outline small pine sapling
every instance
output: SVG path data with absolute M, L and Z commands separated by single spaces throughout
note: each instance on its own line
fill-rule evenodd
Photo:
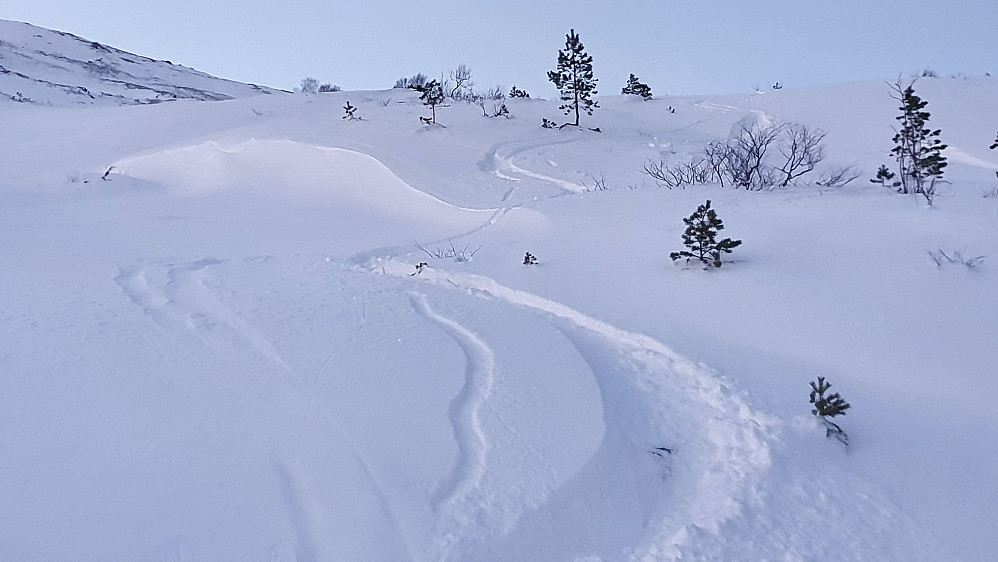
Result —
M 514 98 L 520 98 L 529 99 L 531 95 L 524 90 L 518 89 L 516 85 L 513 85 L 507 97 Z
M 427 125 L 436 123 L 435 116 L 435 108 L 444 101 L 444 94 L 442 85 L 437 80 L 433 80 L 426 84 L 420 99 L 423 103 L 431 108 L 431 118 L 420 117 L 420 120 Z
M 638 78 L 632 73 L 629 78 L 625 87 L 621 90 L 621 94 L 626 95 L 639 95 L 646 101 L 652 99 L 652 92 L 649 86 L 640 82 Z
M 682 220 L 687 227 L 682 237 L 684 244 L 690 249 L 671 253 L 670 258 L 675 261 L 685 257 L 687 262 L 693 259 L 698 259 L 708 267 L 720 268 L 722 264 L 721 253 L 731 253 L 732 249 L 740 245 L 743 241 L 726 238 L 720 241 L 716 241 L 717 232 L 724 229 L 723 222 L 717 216 L 715 210 L 711 209 L 711 201 L 707 200 L 705 204 L 700 206 L 690 217 Z
M 812 412 L 822 423 L 826 429 L 826 438 L 834 437 L 845 445 L 848 445 L 848 435 L 836 424 L 827 419 L 839 415 L 844 415 L 851 405 L 842 398 L 838 392 L 825 396 L 831 385 L 825 381 L 824 377 L 819 376 L 816 381 L 811 381 L 810 403 L 814 406 Z
M 542 128 L 547 128 L 552 129 L 557 127 L 557 124 L 553 121 L 543 117 L 542 122 Z
M 345 115 L 341 117 L 342 119 L 353 120 L 361 120 L 361 118 L 356 116 L 355 113 L 357 111 L 357 107 L 352 105 L 348 100 L 343 108 L 345 112 Z
M 886 186 L 888 181 L 892 180 L 896 175 L 888 169 L 886 165 L 882 164 L 878 170 L 875 178 L 869 180 L 872 183 L 879 183 L 883 186 Z
M 996 149 L 998 149 L 998 134 L 996 134 L 996 138 L 995 141 L 989 148 L 993 150 Z
M 538 263 L 536 257 L 532 254 L 530 252 L 526 252 L 523 262 L 523 265 L 534 265 Z

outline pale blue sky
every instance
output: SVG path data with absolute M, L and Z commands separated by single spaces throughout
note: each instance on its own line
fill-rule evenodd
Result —
M 471 67 L 478 88 L 518 85 L 537 97 L 556 97 L 555 89 L 546 79 L 569 28 L 575 27 L 592 57 L 601 94 L 619 93 L 629 73 L 635 73 L 657 93 L 685 94 L 743 92 L 779 81 L 789 87 L 858 80 L 887 79 L 932 68 L 942 76 L 958 73 L 977 75 L 998 72 L 998 7 L 993 0 L 952 0 L 948 2 L 921 0 L 623 0 L 618 2 L 518 0 L 497 1 L 441 0 L 398 3 L 376 0 L 349 3 L 324 0 L 308 0 L 286 3 L 250 0 L 176 0 L 165 2 L 130 0 L 75 1 L 71 0 L 5 0 L 0 17 L 65 31 L 145 56 L 166 59 L 226 78 L 291 90 L 306 75 L 350 89 L 389 89 L 397 78 L 421 72 L 433 77 L 462 63 Z

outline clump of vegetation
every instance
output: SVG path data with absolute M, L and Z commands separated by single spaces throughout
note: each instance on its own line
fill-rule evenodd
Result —
M 431 107 L 431 118 L 419 117 L 423 123 L 428 125 L 432 124 L 436 124 L 435 115 L 435 108 L 444 101 L 444 94 L 442 85 L 434 80 L 426 85 L 420 98 L 424 105 Z
M 352 105 L 348 100 L 343 108 L 345 112 L 345 115 L 341 117 L 342 119 L 353 120 L 361 120 L 361 118 L 355 115 L 356 110 L 357 112 L 357 107 Z
M 513 98 L 520 98 L 529 99 L 531 95 L 524 90 L 518 89 L 516 85 L 513 85 L 509 92 L 508 97 Z
M 628 95 L 639 95 L 645 100 L 650 100 L 652 97 L 652 92 L 649 86 L 640 82 L 638 78 L 632 73 L 629 78 L 625 87 L 621 90 L 621 94 Z
M 711 201 L 707 200 L 705 204 L 701 205 L 690 217 L 682 220 L 687 227 L 682 237 L 684 245 L 689 249 L 671 253 L 670 257 L 674 262 L 685 257 L 687 262 L 694 259 L 701 261 L 707 267 L 720 268 L 722 264 L 721 253 L 731 253 L 733 248 L 741 245 L 742 241 L 728 238 L 719 241 L 715 240 L 718 232 L 724 228 L 723 222 L 717 216 L 715 210 L 711 208 Z
M 879 183 L 884 186 L 895 177 L 895 174 L 888 169 L 886 165 L 882 164 L 879 168 L 875 177 L 876 178 L 870 179 L 870 183 Z
M 536 257 L 532 254 L 530 252 L 526 252 L 523 262 L 523 265 L 534 265 L 538 263 Z
M 717 181 L 723 188 L 727 186 L 755 191 L 796 184 L 801 177 L 813 171 L 824 158 L 824 149 L 822 143 L 826 134 L 823 130 L 796 123 L 785 123 L 761 127 L 742 125 L 738 134 L 725 141 L 719 140 L 709 143 L 704 150 L 703 157 L 696 162 L 681 164 L 677 167 L 668 165 L 664 161 L 650 162 L 644 166 L 644 171 L 661 185 L 672 188 Z M 855 176 L 835 180 L 842 185 L 852 180 Z
M 824 377 L 817 377 L 816 381 L 810 382 L 811 391 L 809 396 L 810 402 L 813 406 L 812 413 L 822 422 L 826 429 L 826 438 L 833 437 L 848 446 L 848 436 L 838 425 L 828 419 L 840 415 L 844 415 L 851 405 L 842 398 L 838 392 L 825 396 L 831 385 L 825 381 Z

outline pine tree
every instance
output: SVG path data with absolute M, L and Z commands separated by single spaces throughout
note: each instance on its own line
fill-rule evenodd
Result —
M 674 262 L 684 257 L 688 260 L 697 259 L 709 267 L 720 268 L 722 264 L 721 259 L 721 253 L 731 253 L 732 248 L 739 246 L 743 242 L 726 238 L 718 242 L 716 236 L 720 230 L 724 229 L 723 222 L 717 216 L 715 211 L 710 207 L 711 203 L 708 199 L 705 204 L 700 206 L 690 217 L 682 220 L 687 227 L 682 237 L 684 244 L 690 249 L 671 253 L 670 257 Z
M 637 95 L 641 96 L 644 100 L 648 100 L 652 98 L 651 88 L 647 85 L 640 82 L 638 78 L 632 73 L 630 75 L 626 85 L 621 92 L 623 94 Z
M 586 53 L 583 44 L 573 28 L 566 37 L 565 49 L 559 51 L 557 69 L 548 73 L 548 77 L 560 91 L 560 99 L 566 103 L 558 108 L 565 111 L 565 115 L 575 114 L 575 120 L 572 126 L 580 126 L 580 112 L 584 111 L 589 115 L 593 115 L 593 109 L 599 107 L 598 102 L 590 98 L 597 93 L 596 86 L 598 79 L 594 78 L 592 68 L 592 57 Z
M 895 146 L 891 151 L 898 163 L 901 186 L 900 193 L 919 193 L 925 196 L 930 206 L 935 192 L 936 183 L 942 180 L 943 170 L 947 165 L 946 159 L 941 153 L 947 146 L 937 139 L 941 131 L 928 129 L 927 124 L 930 114 L 923 109 L 928 105 L 915 94 L 912 83 L 904 88 L 898 80 L 892 87 L 896 93 L 891 96 L 902 103 L 900 108 L 901 114 L 896 118 L 901 124 L 900 130 L 895 129 L 896 133 L 893 139 Z
M 811 381 L 810 403 L 814 405 L 812 412 L 823 424 L 826 429 L 826 437 L 834 437 L 844 444 L 848 446 L 848 435 L 836 424 L 827 419 L 838 415 L 844 415 L 851 405 L 842 398 L 838 392 L 825 396 L 825 392 L 830 389 L 831 384 L 826 382 L 824 378 L 819 376 L 815 381 Z
M 882 185 L 886 186 L 888 181 L 892 180 L 896 175 L 888 169 L 886 165 L 882 164 L 879 168 L 876 175 L 874 179 L 870 179 L 871 183 L 879 183 Z
M 426 84 L 420 97 L 424 105 L 430 106 L 432 115 L 430 119 L 419 117 L 427 124 L 432 124 L 436 123 L 435 118 L 435 107 L 444 101 L 444 94 L 442 86 L 437 80 L 433 80 Z

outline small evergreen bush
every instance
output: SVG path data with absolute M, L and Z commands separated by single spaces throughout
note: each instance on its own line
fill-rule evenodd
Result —
M 644 100 L 648 100 L 652 98 L 651 88 L 647 85 L 640 82 L 638 78 L 632 73 L 629 77 L 626 86 L 622 89 L 621 93 L 625 95 L 640 95 Z
M 711 201 L 707 200 L 705 204 L 700 206 L 690 217 L 682 220 L 687 227 L 682 237 L 688 250 L 670 253 L 670 257 L 674 262 L 685 257 L 688 262 L 693 259 L 699 260 L 707 267 L 721 268 L 721 253 L 731 253 L 732 249 L 740 245 L 742 241 L 726 238 L 717 242 L 716 237 L 719 231 L 724 229 L 723 222 L 717 216 L 715 210 L 711 209 Z
M 831 385 L 825 381 L 824 377 L 817 377 L 816 381 L 811 381 L 810 403 L 814 406 L 812 412 L 823 424 L 826 429 L 826 438 L 833 437 L 848 446 L 848 436 L 839 426 L 827 419 L 839 415 L 844 415 L 851 405 L 842 398 L 838 392 L 825 396 Z

